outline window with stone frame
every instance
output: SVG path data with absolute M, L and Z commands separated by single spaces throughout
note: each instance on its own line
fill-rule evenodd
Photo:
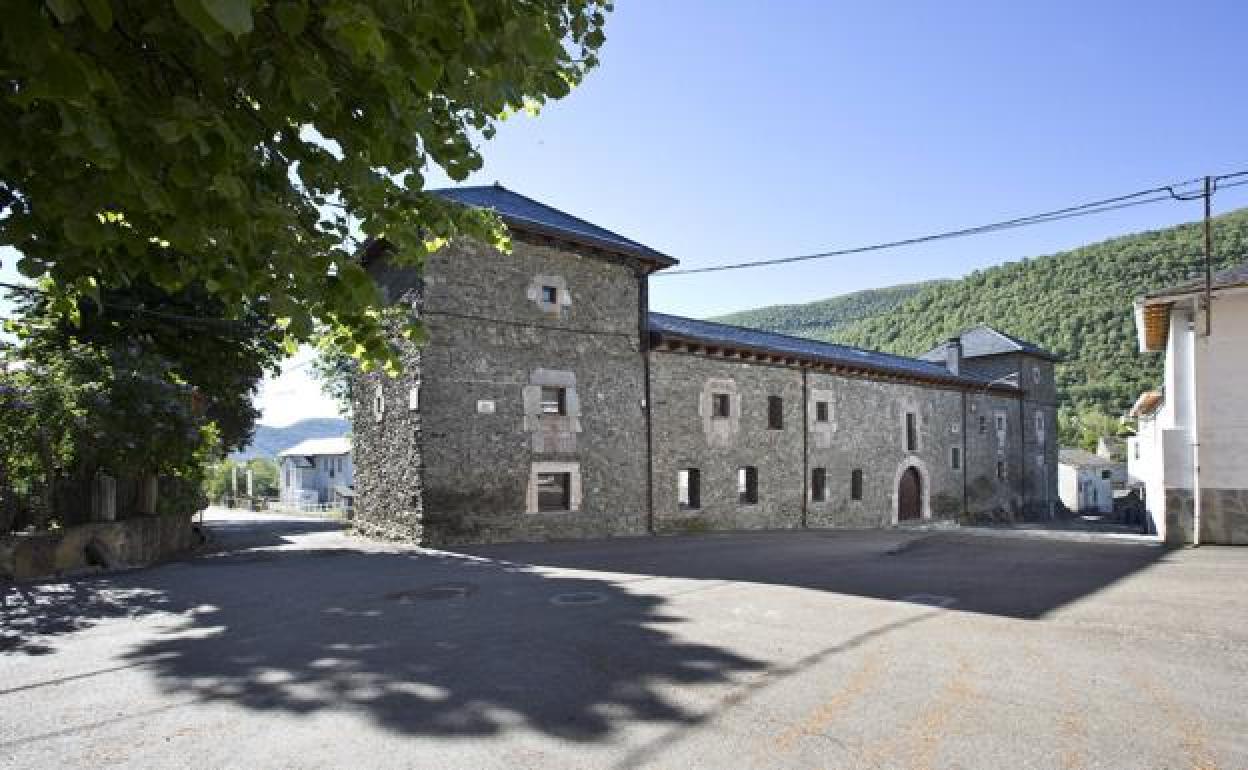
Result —
M 815 421 L 821 423 L 827 423 L 830 419 L 828 402 L 824 401 L 817 401 L 815 404 Z
M 995 414 L 995 428 L 997 432 L 1004 432 L 1006 429 L 1006 417 L 1002 414 Z
M 783 399 L 778 396 L 768 396 L 768 428 L 772 430 L 779 430 L 783 429 Z
M 554 305 L 558 304 L 558 288 L 554 286 L 544 285 L 541 288 L 541 301 L 546 304 Z
M 711 398 L 712 404 L 712 417 L 722 419 L 731 417 L 731 399 L 729 394 L 725 393 L 713 393 Z
M 686 468 L 678 471 L 678 504 L 681 509 L 690 510 L 700 509 L 700 470 L 696 468 Z
M 542 386 L 540 397 L 540 413 L 545 415 L 567 416 L 567 389 L 563 387 Z
M 756 504 L 758 501 L 758 477 L 757 468 L 753 466 L 744 466 L 738 469 L 738 495 L 739 503 L 744 504 Z
M 558 472 L 554 473 L 537 473 L 537 508 L 539 512 L 558 512 L 570 510 L 571 504 L 571 474 L 566 472 Z
M 826 469 L 822 467 L 812 468 L 811 477 L 811 498 L 812 502 L 824 502 L 827 498 L 827 476 Z
M 851 500 L 860 501 L 863 497 L 863 473 L 861 469 L 854 469 L 851 473 Z

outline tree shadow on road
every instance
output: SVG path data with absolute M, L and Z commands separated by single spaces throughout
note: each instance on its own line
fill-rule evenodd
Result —
M 80 584 L 75 591 L 81 598 L 113 592 L 113 609 L 77 619 L 31 625 L 25 650 L 55 642 L 34 632 L 68 633 L 111 616 L 142 618 L 148 612 L 174 612 L 117 662 L 148 671 L 168 693 L 230 703 L 256 710 L 306 714 L 329 708 L 362 712 L 388 730 L 411 735 L 485 736 L 521 726 L 573 741 L 600 740 L 624 721 L 690 725 L 702 718 L 673 701 L 669 687 L 737 682 L 765 665 L 721 648 L 682 639 L 674 630 L 682 621 L 663 612 L 663 598 L 636 594 L 614 581 L 560 576 L 506 562 L 412 551 L 382 552 L 331 549 L 250 551 Z M 84 607 L 80 600 L 61 607 L 68 615 Z M 43 614 L 58 614 L 47 602 Z

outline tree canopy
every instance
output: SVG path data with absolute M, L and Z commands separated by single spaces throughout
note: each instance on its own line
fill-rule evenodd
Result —
M 492 137 L 499 119 L 565 95 L 597 64 L 608 0 L 424 0 L 418 3 L 383 0 L 45 0 L 0 0 L 0 213 L 0 243 L 20 251 L 18 268 L 28 278 L 48 278 L 55 308 L 72 315 L 86 297 L 142 280 L 169 294 L 195 285 L 222 306 L 226 318 L 243 318 L 259 299 L 274 321 L 270 334 L 290 348 L 319 334 L 368 363 L 392 362 L 377 289 L 354 258 L 362 238 L 385 238 L 399 263 L 416 264 L 451 238 L 466 234 L 506 248 L 505 230 L 495 217 L 424 193 L 424 173 L 434 164 L 459 181 L 483 164 L 476 143 Z

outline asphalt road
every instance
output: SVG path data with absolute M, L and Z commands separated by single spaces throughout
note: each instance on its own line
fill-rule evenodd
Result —
M 1166 550 L 1153 546 L 978 537 L 952 533 L 792 532 L 487 547 L 448 553 L 370 543 L 315 520 L 240 515 L 210 522 L 228 551 L 136 571 L 57 582 L 0 587 L 0 765 L 16 767 L 391 767 L 474 768 L 689 767 L 1248 768 L 1248 549 Z

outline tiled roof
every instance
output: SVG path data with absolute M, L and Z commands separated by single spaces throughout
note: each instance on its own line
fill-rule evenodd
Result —
M 944 366 L 913 358 L 723 324 L 658 313 L 650 311 L 648 325 L 651 332 L 672 337 L 726 347 L 736 347 L 868 370 L 881 373 L 976 386 L 985 386 L 991 381 L 978 377 L 952 374 Z M 1015 390 L 1011 387 L 997 385 L 1001 389 Z
M 664 267 L 676 264 L 676 260 L 645 245 L 496 184 L 487 186 L 472 186 L 431 190 L 431 193 L 469 206 L 494 210 L 511 227 L 559 236 L 654 263 Z
M 1236 266 L 1216 272 L 1212 278 L 1212 289 L 1220 289 L 1248 285 L 1248 261 Z M 1204 277 L 1175 286 L 1157 291 L 1144 295 L 1145 299 L 1155 299 L 1181 295 L 1204 290 Z
M 965 330 L 955 336 L 961 340 L 963 358 L 970 358 L 1020 352 L 1055 361 L 1059 360 L 1058 356 L 1031 343 L 995 329 L 985 324 L 981 324 Z M 946 356 L 945 352 L 948 342 L 922 354 L 919 358 L 929 361 L 944 361 Z
M 280 452 L 278 457 L 297 456 L 342 455 L 351 452 L 351 440 L 347 437 L 338 437 L 336 438 L 310 439 L 299 443 L 294 446 Z

